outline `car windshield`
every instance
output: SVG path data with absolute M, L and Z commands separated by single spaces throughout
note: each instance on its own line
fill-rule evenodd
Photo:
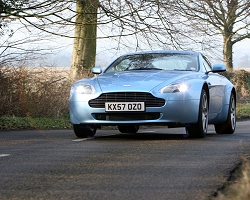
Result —
M 105 72 L 115 72 L 119 71 L 136 70 L 168 70 L 189 71 L 198 71 L 198 59 L 197 55 L 188 54 L 168 53 L 153 53 L 151 54 L 147 53 L 145 54 L 141 54 L 129 55 L 123 56 L 119 58 L 113 63 L 109 66 Z

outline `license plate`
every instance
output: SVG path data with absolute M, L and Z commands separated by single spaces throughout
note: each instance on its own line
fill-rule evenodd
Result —
M 145 103 L 143 102 L 106 102 L 105 105 L 105 110 L 108 111 L 145 111 Z

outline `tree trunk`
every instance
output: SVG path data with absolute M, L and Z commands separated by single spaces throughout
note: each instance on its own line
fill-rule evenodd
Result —
M 231 40 L 231 37 L 229 36 L 224 36 L 223 54 L 224 62 L 226 66 L 227 70 L 231 71 L 232 69 L 233 71 L 233 44 Z
M 74 80 L 80 79 L 84 77 L 88 77 L 90 74 L 90 69 L 95 65 L 96 51 L 96 46 L 97 24 L 97 13 L 99 1 L 97 0 L 76 0 L 76 17 L 75 36 L 72 57 L 70 73 L 70 78 Z

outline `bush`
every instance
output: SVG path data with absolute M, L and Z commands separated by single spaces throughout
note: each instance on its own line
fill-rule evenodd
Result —
M 70 82 L 68 79 L 68 70 L 55 68 L 30 68 L 20 67 L 16 68 L 12 67 L 13 68 L 0 68 L 0 110 L 1 116 L 10 116 L 25 117 L 29 116 L 34 117 L 60 117 L 68 114 L 68 101 L 70 89 Z
M 250 74 L 248 71 L 242 70 L 233 70 L 235 71 L 231 71 L 223 72 L 222 75 L 226 76 L 235 86 L 237 93 L 237 98 L 238 102 L 245 103 L 245 102 L 249 102 L 250 98 Z

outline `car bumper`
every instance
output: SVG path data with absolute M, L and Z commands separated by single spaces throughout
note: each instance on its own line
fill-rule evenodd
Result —
M 70 101 L 70 120 L 72 124 L 84 124 L 107 125 L 132 124 L 166 124 L 170 123 L 183 124 L 196 123 L 198 119 L 199 105 L 199 99 L 195 100 L 170 100 L 166 100 L 165 105 L 161 107 L 147 107 L 145 112 L 106 112 L 104 108 L 93 108 L 89 106 L 88 101 Z

